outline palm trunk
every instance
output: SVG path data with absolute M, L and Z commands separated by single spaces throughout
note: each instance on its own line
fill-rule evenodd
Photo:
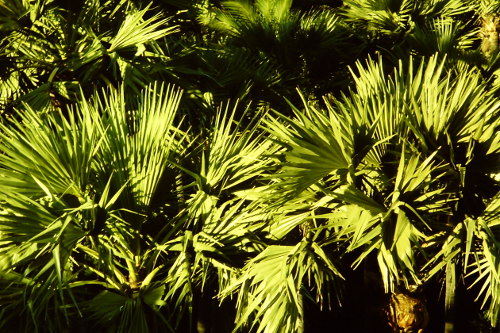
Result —
M 298 294 L 299 306 L 299 316 L 298 321 L 299 321 L 298 325 L 298 329 L 297 333 L 303 333 L 304 331 L 304 302 L 302 292 L 299 292 Z
M 486 57 L 489 57 L 498 50 L 499 46 L 500 21 L 499 16 L 491 15 L 484 16 L 482 21 L 481 36 L 481 49 L 483 53 Z

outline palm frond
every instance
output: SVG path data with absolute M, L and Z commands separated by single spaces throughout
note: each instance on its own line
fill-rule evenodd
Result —
M 334 112 L 324 115 L 313 107 L 306 105 L 307 110 L 303 113 L 297 109 L 293 110 L 297 119 L 293 119 L 280 115 L 276 117 L 272 116 L 264 120 L 267 129 L 287 151 L 284 155 L 286 162 L 283 172 L 275 175 L 284 180 L 283 185 L 287 184 L 289 193 L 297 194 L 326 176 L 336 173 L 341 182 L 347 181 L 348 174 L 351 160 L 352 148 L 351 138 L 346 135 L 342 124 L 338 116 Z
M 223 296 L 238 292 L 238 308 L 236 328 L 254 329 L 258 332 L 280 332 L 284 330 L 292 332 L 300 331 L 304 318 L 302 299 L 305 295 L 305 287 L 310 283 L 314 284 L 319 295 L 328 284 L 333 284 L 342 277 L 329 258 L 318 244 L 304 241 L 294 246 L 269 246 L 257 256 L 246 264 L 242 271 L 242 275 L 231 284 L 227 289 L 223 291 Z
M 138 11 L 127 16 L 118 30 L 115 36 L 109 41 L 110 45 L 107 52 L 118 52 L 127 48 L 159 39 L 176 31 L 177 28 L 169 26 L 162 28 L 169 20 L 161 17 L 160 14 L 156 14 L 145 20 L 144 17 L 149 8 L 145 8 L 145 9 Z

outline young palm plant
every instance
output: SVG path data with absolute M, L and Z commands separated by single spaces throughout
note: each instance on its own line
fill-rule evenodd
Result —
M 414 290 L 422 286 L 439 272 L 446 273 L 448 282 L 456 264 L 458 275 L 476 275 L 475 285 L 480 283 L 480 296 L 492 325 L 497 325 L 498 303 L 498 266 L 500 254 L 495 236 L 498 227 L 491 212 L 497 204 L 499 185 L 492 175 L 498 174 L 500 150 L 498 133 L 500 104 L 481 81 L 481 74 L 475 69 L 463 66 L 447 73 L 443 71 L 444 63 L 434 56 L 424 60 L 410 59 L 407 66 L 401 63 L 391 76 L 385 75 L 382 61 L 368 60 L 366 66 L 359 64 L 354 79 L 356 85 L 354 90 L 340 99 L 326 99 L 327 110 L 321 110 L 305 103 L 305 110 L 296 110 L 293 118 L 278 114 L 266 120 L 266 126 L 286 150 L 280 157 L 281 171 L 272 175 L 277 181 L 269 188 L 281 194 L 280 201 L 300 200 L 310 206 L 309 211 L 316 212 L 314 230 L 324 230 L 317 242 L 330 243 L 358 255 L 352 264 L 354 268 L 375 256 L 386 292 L 396 292 Z M 451 309 L 452 292 L 459 287 L 457 277 L 453 285 L 447 284 L 446 306 Z M 304 210 L 297 204 L 299 213 Z
M 221 8 L 210 8 L 200 12 L 199 19 L 200 23 L 221 34 L 220 44 L 243 49 L 248 54 L 262 61 L 270 59 L 272 64 L 279 65 L 276 69 L 283 80 L 280 93 L 290 99 L 295 98 L 294 89 L 298 84 L 309 91 L 331 91 L 340 81 L 346 65 L 356 57 L 358 49 L 355 43 L 348 43 L 348 33 L 346 28 L 340 21 L 332 7 L 321 10 L 300 11 L 292 8 L 292 1 L 288 0 L 272 1 L 253 1 L 239 0 L 237 1 L 221 1 Z M 329 80 L 333 74 L 337 74 L 338 80 Z
M 101 324 L 106 328 L 120 331 L 145 332 L 153 325 L 166 322 L 157 310 L 162 304 L 164 286 L 153 279 L 163 265 L 155 259 L 152 235 L 142 230 L 155 212 L 155 197 L 164 192 L 163 200 L 169 200 L 164 178 L 172 169 L 167 159 L 182 151 L 181 142 L 186 135 L 173 125 L 180 97 L 179 90 L 154 84 L 143 92 L 138 110 L 125 110 L 124 91 L 108 91 L 106 100 L 95 99 L 91 102 L 81 102 L 68 114 L 46 110 L 37 112 L 28 107 L 1 128 L 1 201 L 2 213 L 0 218 L 2 271 L 2 310 L 0 323 L 2 327 L 16 327 L 17 331 L 41 331 L 60 332 L 85 319 L 88 326 Z
M 145 85 L 153 81 L 158 72 L 165 72 L 168 66 L 160 66 L 154 63 L 166 58 L 155 48 L 157 40 L 176 31 L 176 26 L 166 24 L 169 20 L 158 13 L 152 14 L 148 7 L 140 9 L 132 4 L 114 0 L 102 1 L 89 0 L 81 1 L 80 6 L 64 6 L 56 0 L 45 0 L 29 1 L 0 1 L 0 21 L 5 22 L 0 33 L 0 55 L 3 65 L 0 80 L 0 107 L 4 110 L 24 102 L 36 109 L 51 106 L 59 108 L 78 99 L 80 88 L 89 96 L 95 87 L 104 87 L 111 83 L 125 82 L 125 88 L 136 95 Z
M 430 56 L 435 53 L 447 54 L 448 61 L 453 62 L 465 59 L 469 63 L 474 63 L 478 65 L 483 61 L 478 48 L 478 32 L 473 19 L 479 14 L 477 1 L 459 1 L 455 0 L 423 1 L 405 0 L 383 1 L 376 1 L 368 0 L 356 1 L 346 0 L 341 10 L 343 19 L 351 25 L 356 34 L 366 41 L 368 53 L 381 53 L 387 56 L 387 60 L 392 59 L 395 66 L 399 60 L 407 59 L 410 54 L 424 56 Z

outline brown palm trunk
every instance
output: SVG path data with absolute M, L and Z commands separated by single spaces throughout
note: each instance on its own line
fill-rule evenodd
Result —
M 490 14 L 491 15 L 485 15 L 482 20 L 481 35 L 482 42 L 481 43 L 481 50 L 485 56 L 489 58 L 492 54 L 498 50 L 499 46 L 500 21 L 500 18 L 494 15 Z
M 388 307 L 386 309 L 387 316 L 389 325 L 394 333 L 406 332 L 409 333 L 423 333 L 429 322 L 429 317 L 425 303 L 421 299 L 402 292 L 398 292 L 391 295 Z

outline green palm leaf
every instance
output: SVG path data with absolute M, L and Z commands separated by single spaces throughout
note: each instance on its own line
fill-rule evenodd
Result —
M 334 284 L 341 276 L 322 248 L 317 244 L 304 241 L 294 246 L 269 246 L 243 268 L 242 275 L 223 291 L 223 295 L 227 295 L 233 292 L 238 292 L 238 310 L 236 328 L 250 327 L 255 328 L 257 332 L 278 332 L 287 331 L 294 332 L 302 330 L 304 316 L 302 298 L 305 291 L 304 287 L 310 283 L 314 284 L 317 289 L 318 294 L 330 284 Z M 248 324 L 253 321 L 253 325 Z

